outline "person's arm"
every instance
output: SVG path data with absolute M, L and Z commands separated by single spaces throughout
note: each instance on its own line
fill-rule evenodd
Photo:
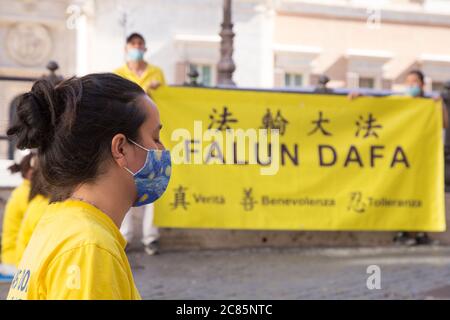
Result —
M 363 96 L 360 92 L 354 91 L 352 92 L 350 92 L 347 96 L 347 97 L 349 100 L 353 100 L 359 97 Z
M 161 69 L 160 72 L 160 78 L 161 86 L 166 86 L 167 84 L 165 79 L 164 74 Z
M 135 295 L 133 279 L 129 277 L 122 262 L 115 256 L 108 251 L 94 244 L 88 244 L 68 251 L 55 258 L 51 263 L 45 276 L 46 299 L 57 300 L 65 299 L 72 300 L 123 300 L 140 299 L 140 297 Z
M 148 91 L 151 92 L 151 90 L 155 90 L 162 86 L 166 86 L 166 82 L 164 76 L 164 75 L 161 69 L 157 68 L 157 71 L 154 78 L 150 83 L 149 88 L 148 86 Z

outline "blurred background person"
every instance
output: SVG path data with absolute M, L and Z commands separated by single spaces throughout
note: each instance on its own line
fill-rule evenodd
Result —
M 16 251 L 16 244 L 19 231 L 25 212 L 29 204 L 30 185 L 30 181 L 33 171 L 32 162 L 34 155 L 30 152 L 22 158 L 19 164 L 16 163 L 9 167 L 9 169 L 12 174 L 20 172 L 22 176 L 23 180 L 21 184 L 13 190 L 6 205 L 3 220 L 3 226 L 1 240 L 1 252 L 0 279 L 7 281 L 11 281 L 16 269 L 15 267 L 16 261 L 15 255 Z
M 138 33 L 132 33 L 127 37 L 125 49 L 126 63 L 122 66 L 113 72 L 127 79 L 136 83 L 148 93 L 151 97 L 151 92 L 166 84 L 164 74 L 160 68 L 144 60 L 144 56 L 147 51 L 146 43 L 144 37 Z
M 18 233 L 16 245 L 16 265 L 18 265 L 26 248 L 36 226 L 43 215 L 49 204 L 50 193 L 50 189 L 42 175 L 37 163 L 35 164 L 30 183 L 29 204 L 26 211 Z
M 425 89 L 425 74 L 420 70 L 415 69 L 408 72 L 405 79 L 405 90 L 404 94 L 414 98 L 423 98 L 426 96 Z M 415 233 L 400 231 L 395 235 L 393 240 L 395 244 L 412 246 L 413 245 L 426 245 L 437 244 L 437 241 L 432 240 L 426 232 L 419 232 Z M 443 115 L 443 140 L 445 144 L 445 131 L 448 126 L 448 112 L 444 103 L 440 97 L 433 97 L 433 99 L 440 101 Z M 354 91 L 348 94 L 349 99 L 353 99 L 364 95 L 359 92 Z
M 423 72 L 419 70 L 411 70 L 407 75 L 405 81 L 406 89 L 405 93 L 412 97 L 416 97 L 421 98 L 425 97 L 425 76 Z M 394 243 L 398 244 L 413 245 L 422 245 L 437 244 L 437 242 L 433 240 L 429 237 L 427 233 L 423 232 L 412 233 L 406 232 L 398 232 L 394 238 Z M 441 101 L 442 105 L 443 119 L 443 139 L 445 142 L 445 131 L 448 126 L 448 112 L 443 102 Z M 436 101 L 441 99 L 437 97 L 433 97 Z
M 145 61 L 144 56 L 147 51 L 146 43 L 144 37 L 138 33 L 132 33 L 127 37 L 125 46 L 126 62 L 123 66 L 114 71 L 116 74 L 137 84 L 151 97 L 153 91 L 166 84 L 164 76 L 161 69 Z M 143 211 L 142 228 L 142 237 L 141 241 L 147 254 L 152 255 L 158 253 L 158 248 L 159 230 L 153 225 L 154 211 L 154 206 L 151 204 L 144 207 Z M 132 208 L 128 213 L 125 218 L 120 229 L 128 243 L 131 243 L 135 234 L 133 218 L 141 209 Z

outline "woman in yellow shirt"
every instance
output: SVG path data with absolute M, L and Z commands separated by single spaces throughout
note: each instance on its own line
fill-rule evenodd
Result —
M 30 92 L 25 94 L 17 108 L 16 122 L 8 130 L 8 135 L 17 137 L 18 148 L 37 148 L 39 167 L 45 180 L 51 187 L 51 203 L 37 225 L 25 250 L 10 288 L 8 299 L 140 299 L 124 249 L 126 242 L 118 230 L 129 207 L 148 204 L 159 198 L 167 187 L 171 171 L 170 154 L 159 141 L 160 121 L 157 107 L 139 86 L 114 74 L 90 74 L 89 76 L 67 79 L 55 87 L 45 80 L 36 81 Z
M 16 266 L 19 262 L 35 228 L 48 206 L 49 202 L 49 195 L 45 180 L 41 176 L 39 168 L 36 167 L 30 180 L 31 187 L 28 207 L 26 211 L 18 233 L 16 245 Z
M 13 191 L 6 205 L 4 213 L 1 240 L 1 264 L 2 262 L 0 273 L 5 274 L 14 274 L 15 270 L 15 256 L 17 237 L 23 218 L 29 202 L 30 184 L 29 180 L 33 171 L 31 164 L 31 160 L 34 154 L 28 153 L 20 162 L 20 164 L 15 164 L 9 168 L 12 174 L 20 171 L 24 181 L 17 187 Z

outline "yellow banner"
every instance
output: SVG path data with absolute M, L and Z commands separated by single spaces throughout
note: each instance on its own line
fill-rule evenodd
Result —
M 351 101 L 345 96 L 198 88 L 166 87 L 156 91 L 153 97 L 159 109 L 163 126 L 161 138 L 166 147 L 172 151 L 173 170 L 169 186 L 162 198 L 155 205 L 155 225 L 165 227 L 301 230 L 407 230 L 445 231 L 442 117 L 440 104 L 430 99 L 398 97 L 361 97 Z M 229 133 L 238 129 L 249 134 L 244 144 L 230 141 Z M 256 140 L 250 137 L 256 131 Z M 264 139 L 264 128 L 268 133 Z M 221 133 L 224 140 L 219 142 Z

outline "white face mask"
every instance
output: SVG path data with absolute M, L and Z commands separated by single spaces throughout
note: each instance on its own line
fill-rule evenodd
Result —
M 407 87 L 406 92 L 406 94 L 413 97 L 417 97 L 421 95 L 422 91 L 420 87 L 417 85 L 413 85 L 415 86 L 411 86 Z
M 140 61 L 144 59 L 144 57 L 145 51 L 140 49 L 134 48 L 127 50 L 127 61 Z

